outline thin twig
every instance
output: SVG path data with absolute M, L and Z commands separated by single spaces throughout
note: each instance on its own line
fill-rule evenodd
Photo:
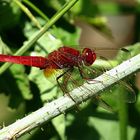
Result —
M 24 3 L 30 7 L 37 13 L 39 13 L 37 14 L 41 16 L 41 17 L 47 21 L 49 21 L 49 18 L 36 6 L 34 4 L 28 0 L 23 0 Z
M 0 140 L 10 140 L 13 138 L 17 138 L 24 134 L 41 125 L 44 123 L 45 123 L 57 116 L 63 113 L 77 104 L 75 103 L 77 102 L 79 104 L 86 100 L 103 93 L 101 91 L 105 90 L 108 87 L 112 85 L 117 82 L 123 78 L 127 77 L 127 76 L 136 72 L 139 70 L 140 70 L 140 53 L 132 58 L 124 62 L 111 70 L 110 70 L 96 78 L 93 80 L 99 81 L 103 81 L 92 84 L 86 83 L 83 85 L 75 89 L 69 93 L 76 102 L 75 102 L 68 96 L 66 95 L 59 98 L 49 103 L 43 107 L 27 116 L 4 128 L 0 130 Z M 111 74 L 111 77 L 115 77 L 114 78 L 110 78 L 110 76 Z
M 30 19 L 35 25 L 37 28 L 41 29 L 41 26 L 39 22 L 35 17 L 30 11 L 27 7 L 18 0 L 13 0 L 21 9 Z

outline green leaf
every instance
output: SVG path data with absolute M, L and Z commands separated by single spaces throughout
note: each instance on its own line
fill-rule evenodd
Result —
M 138 41 L 138 43 L 125 47 L 126 51 L 124 50 L 120 50 L 116 58 L 117 58 L 117 60 L 121 62 L 130 58 L 140 53 L 140 44 Z
M 23 98 L 21 94 L 21 92 L 16 82 L 16 80 L 11 72 L 12 71 L 6 71 L 2 76 L 1 74 L 0 86 L 1 84 L 0 89 L 0 93 L 6 94 L 6 95 L 10 96 L 9 106 L 12 108 L 16 108 L 23 102 Z
M 75 32 L 72 33 L 67 31 L 62 28 L 58 27 L 59 28 L 53 28 L 51 31 L 51 32 L 55 37 L 60 39 L 63 43 L 65 45 L 71 46 L 78 45 L 78 43 L 80 36 L 81 31 L 80 28 L 77 27 L 75 31 Z
M 16 82 L 17 85 L 22 95 L 22 96 L 25 100 L 29 100 L 32 99 L 32 95 L 30 89 L 29 80 L 26 73 L 25 72 L 24 66 L 20 65 L 12 65 L 11 69 L 10 67 L 11 73 L 12 73 L 14 78 L 15 78 Z
M 99 131 L 100 139 L 108 140 L 112 140 L 112 137 L 115 140 L 120 140 L 119 135 L 120 135 L 119 132 L 119 126 L 117 121 L 102 119 L 93 117 L 89 117 L 89 121 L 88 122 L 89 126 L 95 128 L 98 133 Z M 135 131 L 135 129 L 134 128 L 129 126 L 128 129 L 128 140 L 130 140 L 134 139 Z
M 52 120 L 52 124 L 53 124 L 61 139 L 61 140 L 65 140 L 66 139 L 65 132 L 66 125 L 65 122 L 66 122 L 65 119 L 65 115 L 63 114 L 57 117 Z

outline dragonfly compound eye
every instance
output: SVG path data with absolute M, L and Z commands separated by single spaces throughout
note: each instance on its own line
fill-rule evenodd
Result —
M 92 65 L 96 58 L 96 56 L 95 52 L 88 48 L 84 48 L 82 54 L 83 60 L 85 65 L 88 66 Z

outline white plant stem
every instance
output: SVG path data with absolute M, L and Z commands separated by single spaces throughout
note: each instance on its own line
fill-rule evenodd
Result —
M 83 85 L 75 89 L 71 92 L 69 93 L 71 97 L 75 100 L 75 102 L 67 95 L 61 97 L 49 103 L 48 103 L 43 107 L 34 112 L 27 116 L 4 128 L 0 130 L 0 140 L 10 140 L 13 138 L 17 138 L 24 134 L 41 125 L 46 122 L 63 113 L 67 110 L 71 108 L 77 103 L 81 103 L 92 97 L 102 93 L 101 91 L 112 85 L 117 82 L 123 78 L 140 70 L 140 54 L 138 54 L 138 55 L 122 63 L 116 67 L 108 71 L 93 80 L 99 81 L 103 81 L 102 82 L 86 83 Z M 110 78 L 110 74 L 112 78 Z

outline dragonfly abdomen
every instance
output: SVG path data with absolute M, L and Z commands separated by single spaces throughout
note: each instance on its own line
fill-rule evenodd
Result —
M 46 58 L 38 56 L 31 56 L 33 57 L 29 56 L 15 56 L 5 55 L 1 54 L 0 57 L 0 61 L 3 62 L 8 62 L 12 63 L 21 64 L 29 66 L 40 67 L 38 68 L 44 69 L 46 65 L 48 62 L 48 60 Z

